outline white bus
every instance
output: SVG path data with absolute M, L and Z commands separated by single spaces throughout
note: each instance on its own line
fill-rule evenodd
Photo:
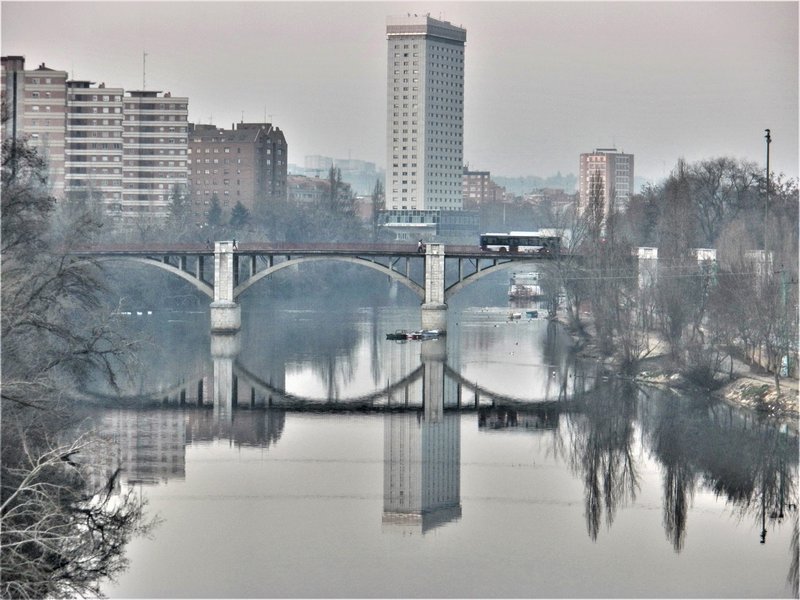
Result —
M 557 236 L 544 235 L 540 232 L 513 231 L 508 233 L 485 233 L 480 235 L 480 250 L 504 253 L 528 253 L 548 255 L 559 254 L 561 238 Z

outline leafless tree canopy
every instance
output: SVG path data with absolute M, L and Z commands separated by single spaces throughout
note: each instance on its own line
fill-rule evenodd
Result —
M 46 189 L 45 164 L 22 140 L 3 144 L 2 197 L 2 473 L 0 488 L 0 593 L 9 599 L 98 595 L 100 579 L 111 576 L 125 565 L 122 549 L 130 536 L 143 531 L 142 504 L 136 497 L 116 494 L 116 474 L 100 480 L 93 468 L 97 443 L 89 434 L 72 441 L 55 433 L 65 430 L 71 417 L 70 392 L 93 376 L 103 376 L 113 384 L 134 345 L 119 334 L 103 299 L 103 276 L 97 264 L 69 257 L 66 250 L 92 236 L 98 227 L 89 211 L 59 209 Z

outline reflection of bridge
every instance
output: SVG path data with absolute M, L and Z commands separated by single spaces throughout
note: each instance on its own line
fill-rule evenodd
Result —
M 543 255 L 486 253 L 473 246 L 449 246 L 433 243 L 427 244 L 425 254 L 417 253 L 416 246 L 393 244 L 372 245 L 366 244 L 240 244 L 237 248 L 232 241 L 219 241 L 213 247 L 202 245 L 99 246 L 75 252 L 78 256 L 105 261 L 124 260 L 161 268 L 182 279 L 211 298 L 211 327 L 213 332 L 226 333 L 238 331 L 241 325 L 240 296 L 263 279 L 281 270 L 307 262 L 336 261 L 359 265 L 379 272 L 407 287 L 422 300 L 422 327 L 445 330 L 447 301 L 467 285 L 519 261 L 539 261 L 549 259 Z M 452 280 L 448 280 L 446 266 L 448 262 L 455 263 Z M 213 270 L 208 264 L 213 257 Z
M 214 358 L 214 372 L 212 377 L 198 375 L 196 379 L 184 380 L 150 394 L 119 395 L 103 393 L 90 393 L 92 399 L 123 406 L 141 405 L 148 402 L 164 406 L 186 406 L 213 407 L 231 417 L 234 409 L 279 408 L 288 412 L 318 411 L 331 412 L 396 412 L 424 410 L 429 396 L 447 396 L 443 409 L 473 412 L 488 408 L 529 411 L 546 410 L 568 411 L 573 409 L 572 391 L 565 380 L 560 383 L 555 398 L 520 397 L 494 391 L 465 378 L 445 362 L 444 355 L 444 339 L 427 341 L 420 345 L 422 364 L 408 374 L 378 390 L 342 398 L 323 398 L 309 397 L 290 392 L 274 382 L 270 376 L 262 376 L 251 371 L 236 359 L 236 353 L 218 352 Z M 440 382 L 447 388 L 439 393 L 430 387 L 431 382 Z M 228 336 L 214 336 L 226 342 L 236 338 Z M 430 354 L 439 354 L 443 359 L 438 360 Z M 429 387 L 425 388 L 426 377 Z
M 129 483 L 153 483 L 173 477 L 185 478 L 185 444 L 227 437 L 233 444 L 268 447 L 282 436 L 287 413 L 306 411 L 384 412 L 384 471 L 382 527 L 388 531 L 416 531 L 422 533 L 460 518 L 460 454 L 461 412 L 477 412 L 479 428 L 490 430 L 517 428 L 521 430 L 547 430 L 557 427 L 560 413 L 574 408 L 571 400 L 522 399 L 495 393 L 461 377 L 446 364 L 446 342 L 442 339 L 420 343 L 420 366 L 380 391 L 342 399 L 305 398 L 285 391 L 268 376 L 258 376 L 237 362 L 239 335 L 212 335 L 213 375 L 202 375 L 158 392 L 150 398 L 161 406 L 181 408 L 173 411 L 109 411 L 101 427 L 118 442 L 120 459 L 127 463 L 123 473 Z M 146 398 L 130 396 L 140 408 Z M 192 404 L 202 410 L 183 410 Z

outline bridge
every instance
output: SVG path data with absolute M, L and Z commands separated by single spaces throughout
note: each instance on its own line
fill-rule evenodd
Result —
M 147 265 L 165 270 L 189 283 L 211 299 L 211 330 L 215 333 L 234 333 L 241 328 L 241 309 L 238 298 L 261 280 L 283 269 L 307 262 L 322 261 L 338 261 L 359 265 L 379 272 L 405 286 L 421 299 L 422 328 L 447 330 L 447 301 L 466 286 L 486 276 L 520 262 L 551 260 L 549 255 L 505 253 L 481 251 L 478 246 L 459 246 L 428 242 L 424 252 L 418 252 L 416 245 L 402 244 L 288 244 L 246 243 L 236 244 L 234 239 L 205 244 L 98 246 L 69 252 L 74 256 L 103 262 L 119 260 Z M 446 279 L 446 264 L 456 262 L 454 281 Z

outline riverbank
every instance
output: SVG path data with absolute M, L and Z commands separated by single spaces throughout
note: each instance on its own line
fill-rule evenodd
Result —
M 714 385 L 702 387 L 686 379 L 669 355 L 667 343 L 656 335 L 651 335 L 649 353 L 640 361 L 636 374 L 631 378 L 640 383 L 667 387 L 682 392 L 708 393 L 717 398 L 734 406 L 743 408 L 788 427 L 796 433 L 800 430 L 800 413 L 799 409 L 800 387 L 796 378 L 780 378 L 780 391 L 775 384 L 774 375 L 734 358 L 725 381 L 715 380 Z M 556 319 L 572 337 L 575 350 L 582 358 L 595 361 L 611 375 L 619 375 L 618 362 L 614 357 L 605 357 L 600 354 L 595 344 L 593 324 L 589 315 L 582 315 L 583 331 L 578 331 L 568 325 L 566 315 L 560 314 Z

